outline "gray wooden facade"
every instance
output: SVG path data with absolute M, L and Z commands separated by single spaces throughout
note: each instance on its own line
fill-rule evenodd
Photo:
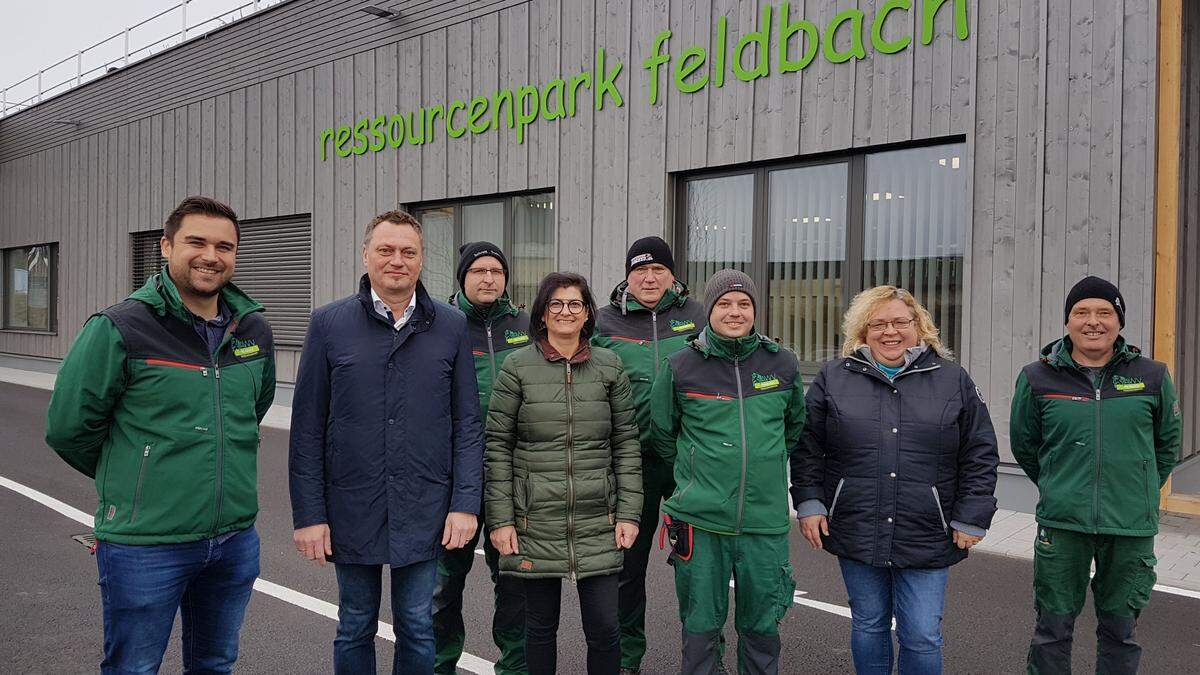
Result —
M 1006 438 L 1010 392 L 1016 371 L 1062 331 L 1062 300 L 1069 285 L 1090 272 L 1118 281 L 1129 304 L 1127 337 L 1148 350 L 1152 332 L 1157 13 L 1155 0 L 1065 3 L 1046 0 L 968 0 L 969 39 L 953 37 L 953 0 L 939 12 L 933 42 L 837 65 L 818 57 L 806 70 L 681 95 L 662 74 L 665 101 L 650 107 L 641 63 L 660 29 L 672 29 L 671 52 L 712 43 L 717 16 L 727 16 L 731 36 L 750 31 L 762 8 L 779 2 L 724 0 L 562 0 L 385 3 L 403 13 L 393 23 L 356 11 L 359 3 L 293 0 L 0 121 L 0 247 L 59 242 L 57 335 L 0 332 L 0 352 L 61 358 L 85 317 L 128 293 L 129 233 L 154 228 L 181 197 L 198 192 L 229 201 L 246 219 L 312 212 L 314 237 L 314 307 L 352 291 L 359 273 L 359 232 L 373 214 L 399 204 L 545 188 L 555 190 L 559 268 L 581 271 L 604 289 L 623 275 L 621 256 L 630 241 L 645 234 L 671 234 L 672 173 L 928 139 L 966 140 L 972 183 L 962 359 L 988 398 L 997 430 Z M 599 47 L 623 64 L 624 107 L 583 108 L 573 119 L 534 122 L 523 145 L 507 130 L 321 162 L 316 140 L 323 127 L 529 83 L 535 85 L 590 67 Z M 883 0 L 797 0 L 790 10 L 824 28 L 837 12 L 857 6 L 871 19 Z M 904 19 L 892 18 L 889 31 L 919 33 L 921 0 Z M 281 353 L 278 374 L 290 381 L 298 364 L 295 353 Z M 63 118 L 80 121 L 78 128 L 51 122 Z

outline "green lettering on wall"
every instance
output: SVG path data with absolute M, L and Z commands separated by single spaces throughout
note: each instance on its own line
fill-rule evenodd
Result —
M 802 18 L 793 23 L 790 22 L 790 3 L 783 2 L 780 12 L 781 35 L 779 43 L 780 70 L 785 73 L 801 71 L 809 65 L 815 57 L 820 47 L 820 38 L 816 24 Z M 800 31 L 804 31 L 804 42 L 801 48 L 801 58 L 795 62 L 789 59 L 789 45 L 792 38 Z
M 550 81 L 541 93 L 540 102 L 542 120 L 553 121 L 565 117 L 565 93 L 566 83 L 561 79 L 555 79 Z M 553 103 L 555 109 L 550 109 Z
M 578 104 L 578 94 L 580 87 L 591 88 L 591 75 L 586 71 L 571 77 L 569 81 L 569 95 L 567 101 L 567 113 L 569 117 L 574 117 Z
M 852 58 L 862 59 L 866 56 L 864 44 L 862 38 L 862 26 L 865 15 L 860 9 L 848 9 L 836 15 L 830 23 L 825 33 L 824 54 L 827 60 L 834 64 L 846 62 Z M 846 22 L 850 22 L 851 30 L 851 41 L 849 51 L 838 51 L 836 47 L 837 30 Z
M 404 121 L 403 116 L 397 113 L 392 115 L 389 120 L 388 135 L 388 143 L 390 147 L 394 149 L 402 146 L 404 142 Z
M 487 131 L 490 127 L 490 122 L 485 120 L 481 122 L 480 121 L 488 110 L 488 98 L 485 96 L 476 96 L 471 99 L 468 111 L 468 126 L 473 134 L 479 134 Z
M 321 159 L 323 162 L 326 158 L 326 152 L 329 141 L 333 138 L 335 131 L 333 128 L 326 128 L 320 133 L 319 144 Z
M 769 44 L 772 21 L 772 7 L 764 7 L 759 25 L 759 30 L 748 33 L 739 40 L 734 50 L 733 69 L 735 76 L 742 81 L 752 81 L 759 78 L 768 76 L 770 71 L 770 59 Z M 743 60 L 744 50 L 751 44 L 756 44 L 755 57 L 757 62 L 754 68 L 747 70 L 743 68 Z
M 703 66 L 706 58 L 706 53 L 704 49 L 698 46 L 693 46 L 683 51 L 675 71 L 675 82 L 678 89 L 683 93 L 693 93 L 705 87 L 708 81 L 708 76 L 704 75 L 698 78 L 694 82 L 688 83 L 687 78 Z
M 719 88 L 723 87 L 726 67 L 727 35 L 727 17 L 722 15 L 717 19 L 717 41 L 715 51 L 713 75 L 712 81 L 715 87 Z
M 539 111 L 539 93 L 537 88 L 532 86 L 520 86 L 517 92 L 517 99 L 519 106 L 516 122 L 517 143 L 522 144 L 524 140 L 526 127 L 537 119 Z
M 596 62 L 596 73 L 594 80 L 596 84 L 595 97 L 595 110 L 602 110 L 606 96 L 612 98 L 615 105 L 620 108 L 623 104 L 623 99 L 614 82 L 622 69 L 622 65 L 619 61 L 612 69 L 605 69 L 605 50 L 601 48 L 597 51 Z
M 923 45 L 928 45 L 932 42 L 934 25 L 936 16 L 941 7 L 947 0 L 924 0 L 923 6 L 922 37 L 921 41 Z M 966 40 L 968 36 L 968 26 L 966 0 L 951 0 L 954 6 L 955 35 L 960 40 Z
M 386 124 L 388 119 L 386 115 L 379 115 L 373 121 L 371 127 L 371 132 L 372 140 L 369 147 L 372 152 L 378 152 L 387 146 L 387 139 L 382 127 Z
M 500 122 L 500 113 L 502 105 L 507 107 L 507 128 L 513 128 L 515 124 L 515 119 L 513 105 L 513 94 L 511 90 L 507 89 L 501 89 L 494 94 L 492 99 L 493 117 L 491 128 L 493 130 L 497 129 Z
M 336 129 L 335 142 L 335 151 L 338 156 L 343 157 L 349 157 L 352 153 L 352 149 L 348 144 L 352 136 L 351 128 L 347 125 L 341 125 Z
M 433 142 L 434 138 L 434 128 L 435 120 L 440 116 L 444 115 L 445 110 L 443 105 L 439 104 L 431 106 L 427 109 L 426 122 L 427 127 L 426 134 L 426 142 Z
M 425 109 L 423 108 L 414 113 L 408 113 L 405 122 L 408 130 L 407 135 L 407 142 L 411 145 L 422 145 L 425 141 Z
M 656 105 L 658 97 L 658 91 L 659 69 L 670 60 L 669 54 L 662 54 L 662 48 L 668 41 L 673 33 L 669 30 L 664 30 L 655 36 L 652 49 L 652 55 L 643 62 L 643 68 L 650 70 L 649 83 L 649 105 Z
M 460 100 L 455 100 L 449 105 L 446 115 L 446 125 L 447 135 L 452 138 L 458 138 L 465 134 L 467 130 L 465 127 L 454 127 L 454 114 L 460 110 L 464 110 L 466 106 L 464 102 Z
M 365 154 L 369 147 L 367 138 L 365 133 L 370 123 L 370 118 L 364 118 L 356 123 L 353 129 L 354 133 L 355 145 L 352 150 L 354 155 L 360 155 Z
M 907 48 L 912 42 L 912 35 L 907 35 L 897 40 L 889 42 L 883 38 L 883 27 L 890 13 L 896 10 L 911 11 L 911 0 L 888 0 L 879 10 L 872 24 L 872 35 L 871 39 L 872 45 L 875 50 L 885 54 L 897 53 Z

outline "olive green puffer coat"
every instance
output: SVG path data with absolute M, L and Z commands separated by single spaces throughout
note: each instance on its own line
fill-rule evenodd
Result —
M 500 557 L 501 573 L 535 578 L 554 577 L 582 578 L 619 572 L 624 555 L 615 545 L 615 522 L 619 520 L 637 523 L 642 506 L 640 446 L 630 386 L 618 356 L 604 348 L 586 347 L 568 361 L 544 342 L 517 350 L 506 358 L 494 384 L 487 420 L 485 509 L 488 529 L 516 525 L 519 554 Z

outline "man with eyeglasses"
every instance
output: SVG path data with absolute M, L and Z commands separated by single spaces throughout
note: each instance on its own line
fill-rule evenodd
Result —
M 1096 571 L 1091 583 L 1097 618 L 1097 672 L 1120 674 L 1137 672 L 1142 650 L 1133 637 L 1138 615 L 1147 605 L 1156 580 L 1154 539 L 1158 531 L 1159 490 L 1176 464 L 1181 438 L 1181 413 L 1167 365 L 1145 357 L 1119 333 L 1125 326 L 1127 306 L 1116 285 L 1091 275 L 1077 283 L 1068 294 L 1064 310 L 1067 335 L 1043 348 L 1040 359 L 1026 366 L 1018 376 L 1012 404 L 1011 441 L 1014 457 L 1039 490 L 1034 572 L 1036 624 L 1026 663 L 1030 673 L 1070 673 L 1074 620 L 1084 607 L 1092 564 Z
M 633 547 L 627 550 L 619 582 L 619 616 L 621 628 L 621 664 L 623 673 L 637 673 L 646 650 L 645 621 L 645 573 L 659 515 L 659 502 L 671 494 L 675 486 L 670 467 L 650 447 L 650 394 L 654 379 L 668 356 L 685 347 L 688 340 L 705 326 L 704 312 L 699 303 L 687 299 L 687 286 L 675 278 L 672 250 L 662 238 L 650 236 L 635 241 L 628 251 L 625 260 L 627 276 L 611 293 L 610 303 L 598 310 L 597 331 L 591 343 L 612 350 L 621 358 L 632 387 L 642 450 L 643 504 L 641 518 L 642 527 Z
M 493 383 L 501 365 L 511 351 L 529 344 L 529 315 L 512 304 L 507 288 L 509 273 L 508 261 L 499 246 L 487 241 L 466 243 L 461 247 L 456 276 L 460 289 L 449 301 L 466 315 L 478 387 L 481 419 L 486 419 Z M 463 596 L 466 579 L 472 567 L 480 535 L 478 531 L 465 547 L 443 552 L 438 567 L 438 580 L 434 598 L 434 629 L 437 652 L 435 672 L 453 674 L 464 648 L 465 628 L 462 612 Z M 499 575 L 499 554 L 488 537 L 483 537 L 484 554 L 494 586 L 494 609 L 491 635 L 502 655 L 493 668 L 498 675 L 526 672 L 524 648 L 524 595 L 518 578 Z

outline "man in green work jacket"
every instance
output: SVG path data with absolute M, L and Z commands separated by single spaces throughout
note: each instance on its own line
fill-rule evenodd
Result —
M 466 314 L 477 380 L 482 419 L 486 418 L 495 378 L 505 358 L 516 349 L 530 344 L 528 314 L 512 304 L 506 287 L 510 274 L 507 258 L 499 247 L 489 241 L 465 243 L 461 248 L 456 277 L 461 290 L 449 302 Z M 433 601 L 436 654 L 435 672 L 453 674 L 464 649 L 465 627 L 462 614 L 463 596 L 466 580 L 474 561 L 477 543 L 484 528 L 480 527 L 471 541 L 461 548 L 442 552 L 438 567 L 438 579 Z M 524 595 L 518 579 L 499 575 L 499 554 L 488 537 L 483 537 L 485 558 L 494 586 L 493 640 L 502 653 L 494 671 L 499 675 L 514 675 L 527 672 L 524 649 Z
M 104 623 L 104 673 L 158 672 L 177 613 L 181 616 L 184 672 L 230 672 L 238 653 L 238 635 L 259 569 L 259 539 L 256 530 L 258 425 L 272 404 L 275 391 L 273 337 L 261 305 L 232 285 L 240 233 L 235 213 L 226 205 L 206 197 L 188 197 L 167 218 L 160 244 L 167 266 L 126 299 L 88 318 L 60 368 L 47 414 L 46 443 L 70 465 L 96 482 L 98 498 L 94 529 Z
M 598 310 L 597 330 L 591 341 L 594 345 L 610 349 L 621 358 L 632 388 L 642 451 L 643 499 L 641 517 L 642 527 L 632 548 L 627 549 L 619 581 L 618 611 L 621 630 L 621 666 L 624 673 L 637 673 L 646 651 L 645 619 L 646 603 L 645 578 L 648 560 L 659 516 L 659 502 L 673 492 L 674 484 L 669 465 L 650 449 L 650 396 L 652 384 L 665 359 L 686 346 L 686 342 L 702 330 L 705 322 L 701 303 L 687 299 L 687 286 L 676 279 L 673 255 L 667 243 L 659 237 L 649 236 L 635 241 L 625 256 L 626 279 L 615 287 L 610 296 L 610 303 Z
M 725 269 L 715 273 L 706 286 L 707 326 L 688 346 L 669 357 L 656 379 L 652 393 L 652 432 L 656 450 L 674 467 L 675 491 L 662 506 L 673 542 L 672 560 L 683 633 L 681 673 L 716 673 L 721 660 L 721 633 L 728 610 L 728 585 L 735 576 L 735 627 L 738 634 L 738 668 L 740 673 L 771 674 L 779 672 L 780 639 L 777 626 L 792 604 L 794 587 L 789 560 L 788 533 L 793 520 L 788 501 L 788 463 L 804 429 L 806 408 L 796 355 L 754 330 L 759 297 L 752 280 L 739 270 Z
M 1064 305 L 1067 336 L 1043 348 L 1041 358 L 1023 369 L 1017 379 L 1011 414 L 1011 445 L 1016 460 L 1039 489 L 1034 575 L 1037 621 L 1028 656 L 1028 672 L 1044 675 L 1070 672 L 1074 620 L 1084 607 L 1091 563 L 1096 569 L 1092 587 L 1098 620 L 1097 673 L 1136 673 L 1142 650 L 1133 639 L 1137 616 L 1148 603 L 1155 580 L 1154 538 L 1157 533 L 1159 491 L 1175 465 L 1181 437 L 1180 411 L 1167 366 L 1145 357 L 1119 334 L 1125 325 L 1126 303 L 1115 285 L 1091 275 L 1072 287 Z

